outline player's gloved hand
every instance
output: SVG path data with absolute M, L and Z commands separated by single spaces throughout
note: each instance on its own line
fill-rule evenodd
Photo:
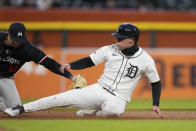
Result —
M 73 75 L 72 79 L 73 83 L 67 88 L 70 89 L 82 88 L 86 86 L 87 86 L 87 82 L 85 78 L 83 76 L 79 75 Z
M 164 115 L 162 113 L 159 108 L 159 106 L 155 106 L 155 104 L 152 108 L 152 110 L 156 112 L 162 119 L 165 119 Z
M 60 67 L 60 72 L 63 73 L 64 73 L 64 70 L 66 70 L 70 69 L 71 65 L 70 67 L 70 64 L 65 64 Z

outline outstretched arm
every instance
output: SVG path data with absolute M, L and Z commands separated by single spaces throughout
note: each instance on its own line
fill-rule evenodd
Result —
M 45 53 L 36 47 L 32 44 L 28 42 L 28 43 L 25 44 L 24 50 L 26 53 L 26 61 L 34 61 L 35 63 L 43 65 L 45 67 L 54 73 L 59 74 L 57 75 L 61 75 L 67 78 L 72 79 L 73 75 L 68 71 L 67 70 L 64 72 L 60 72 L 60 69 L 61 65 L 53 59 L 45 55 Z
M 161 81 L 157 81 L 159 82 L 151 83 L 152 89 L 153 101 L 153 105 L 158 106 L 159 106 L 161 91 Z
M 87 68 L 95 65 L 92 61 L 90 57 L 86 57 L 81 59 L 70 63 L 70 68 L 74 70 L 78 70 Z
M 74 76 L 68 71 L 66 69 L 64 72 L 60 72 L 60 67 L 62 66 L 53 59 L 46 56 L 45 55 L 45 59 L 44 57 L 43 59 L 39 64 L 43 65 L 45 67 L 51 71 L 55 73 L 63 76 L 70 79 Z
M 94 66 L 95 65 L 91 59 L 90 57 L 86 57 L 81 59 L 80 59 L 70 63 L 71 64 L 64 64 L 64 65 L 60 67 L 60 71 L 63 72 L 64 72 L 64 70 L 70 69 L 70 68 L 74 70 L 79 70 Z
M 152 87 L 152 91 L 153 101 L 153 111 L 155 111 L 160 117 L 164 119 L 164 115 L 162 113 L 159 108 L 160 99 L 161 91 L 161 81 L 157 81 L 159 82 L 151 83 Z

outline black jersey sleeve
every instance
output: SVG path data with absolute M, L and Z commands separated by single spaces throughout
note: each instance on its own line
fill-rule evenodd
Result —
M 71 69 L 76 70 L 84 69 L 95 65 L 92 61 L 90 57 L 86 57 L 81 59 L 80 59 L 76 61 L 70 63 L 71 67 Z
M 51 58 L 47 57 L 45 53 L 30 43 L 26 43 L 29 45 L 26 46 L 26 50 L 28 51 L 26 51 L 28 55 L 27 57 L 28 61 L 34 61 L 35 63 L 43 65 L 45 67 L 51 71 L 55 73 L 63 76 L 69 78 L 71 78 L 72 74 L 68 71 L 66 69 L 65 73 L 61 73 L 60 71 L 60 67 L 61 65 L 57 62 Z
M 157 81 L 159 82 L 151 83 L 152 87 L 152 91 L 153 101 L 153 105 L 159 106 L 160 101 L 161 89 L 161 81 Z
M 44 59 L 45 56 L 46 58 L 46 54 L 38 48 L 32 44 L 30 43 L 26 43 L 25 48 L 26 52 L 25 50 L 26 54 L 24 54 L 28 56 L 26 56 L 27 60 L 25 61 L 33 61 L 38 64 Z
M 72 76 L 72 75 L 69 71 L 65 70 L 64 73 L 61 73 L 60 70 L 61 65 L 59 63 L 52 59 L 48 57 L 46 57 L 39 63 L 51 71 L 55 73 L 63 76 L 70 79 Z

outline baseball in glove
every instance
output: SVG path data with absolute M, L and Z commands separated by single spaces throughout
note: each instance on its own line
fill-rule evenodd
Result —
M 69 89 L 73 89 L 82 88 L 86 86 L 87 86 L 87 82 L 85 78 L 83 76 L 79 75 L 74 75 L 72 78 L 73 83 L 67 88 Z

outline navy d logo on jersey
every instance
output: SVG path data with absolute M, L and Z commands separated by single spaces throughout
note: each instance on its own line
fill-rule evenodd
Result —
M 128 67 L 126 71 L 127 71 L 127 73 L 124 77 L 134 78 L 136 76 L 138 69 L 138 67 L 136 66 L 134 66 L 129 63 L 130 67 Z

